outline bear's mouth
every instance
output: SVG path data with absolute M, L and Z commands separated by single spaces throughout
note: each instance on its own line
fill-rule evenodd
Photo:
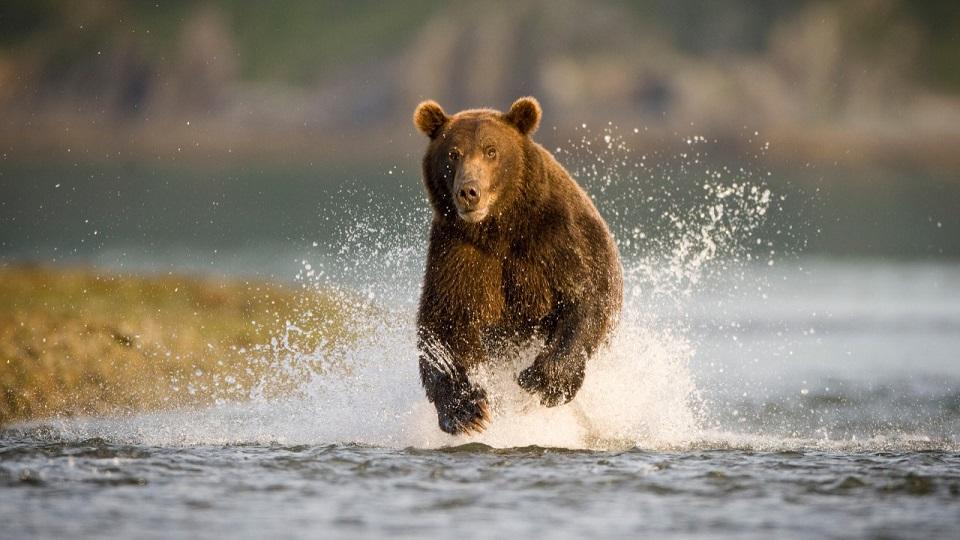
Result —
M 488 214 L 488 208 L 479 208 L 468 211 L 465 211 L 458 209 L 458 216 L 463 220 L 467 222 L 474 223 L 482 221 Z

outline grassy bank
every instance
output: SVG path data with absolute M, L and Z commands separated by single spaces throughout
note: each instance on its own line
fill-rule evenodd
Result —
M 271 339 L 281 334 L 287 320 L 318 328 L 318 332 L 297 335 L 294 347 L 309 350 L 331 346 L 344 337 L 345 316 L 332 297 L 294 287 L 251 281 L 211 281 L 181 276 L 127 276 L 82 269 L 15 267 L 0 269 L 0 426 L 15 421 L 62 415 L 131 412 L 170 407 L 198 405 L 217 399 L 243 399 L 271 365 Z

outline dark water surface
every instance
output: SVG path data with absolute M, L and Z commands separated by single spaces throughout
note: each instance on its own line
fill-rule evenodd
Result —
M 386 537 L 455 536 L 496 538 L 517 534 L 555 537 L 614 536 L 769 538 L 774 537 L 843 538 L 949 538 L 960 528 L 960 451 L 918 449 L 884 452 L 805 449 L 765 452 L 742 449 L 689 448 L 681 452 L 613 451 L 578 451 L 533 447 L 498 450 L 477 443 L 437 450 L 392 449 L 347 445 L 242 445 L 169 447 L 117 444 L 99 438 L 62 442 L 42 430 L 6 430 L 0 439 L 0 511 L 5 537 L 243 537 Z

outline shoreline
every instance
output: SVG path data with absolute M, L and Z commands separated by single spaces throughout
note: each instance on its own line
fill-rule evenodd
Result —
M 168 275 L 125 274 L 94 268 L 14 265 L 0 268 L 0 426 L 52 417 L 150 411 L 207 404 L 217 400 L 244 400 L 252 385 L 261 383 L 275 356 L 270 339 L 280 333 L 288 320 L 309 324 L 323 320 L 314 333 L 301 337 L 296 346 L 309 350 L 324 339 L 331 346 L 347 335 L 346 317 L 334 295 L 266 281 Z

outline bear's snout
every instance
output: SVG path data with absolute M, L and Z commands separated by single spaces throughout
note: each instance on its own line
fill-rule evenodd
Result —
M 480 201 L 481 189 L 479 182 L 475 181 L 469 181 L 462 184 L 457 194 L 457 197 L 460 208 L 464 211 L 471 211 L 477 208 Z
M 458 216 L 463 220 L 470 223 L 476 223 L 481 221 L 487 216 L 489 200 L 488 194 L 484 193 L 484 189 L 481 182 L 477 180 L 468 180 L 455 187 L 455 197 Z

